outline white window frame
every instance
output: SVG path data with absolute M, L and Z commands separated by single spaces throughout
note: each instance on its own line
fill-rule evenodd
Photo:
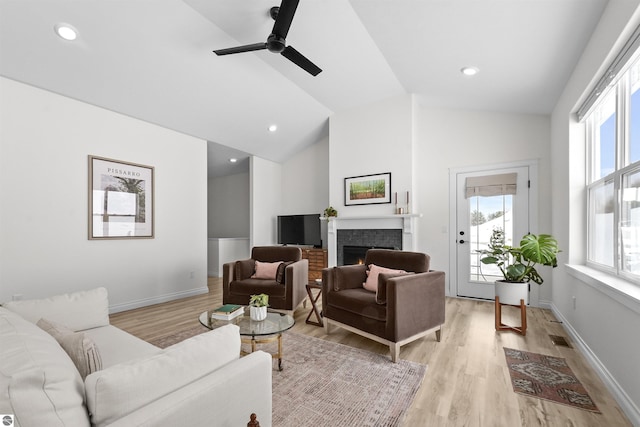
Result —
M 620 220 L 623 201 L 621 196 L 623 177 L 627 174 L 640 169 L 640 160 L 633 163 L 628 163 L 630 155 L 629 138 L 630 124 L 629 108 L 631 90 L 630 83 L 631 67 L 640 67 L 640 51 L 639 49 L 617 77 L 610 85 L 609 89 L 601 94 L 600 98 L 584 116 L 586 123 L 587 165 L 586 189 L 587 197 L 587 257 L 586 262 L 588 266 L 619 277 L 636 284 L 640 286 L 640 274 L 634 274 L 624 270 L 623 262 L 621 258 L 622 250 L 621 224 Z M 591 210 L 591 196 L 594 189 L 608 182 L 613 182 L 614 188 L 613 237 L 613 266 L 604 265 L 592 259 L 594 246 L 602 243 L 592 233 L 592 223 L 595 214 Z M 599 176 L 600 156 L 597 134 L 601 123 L 596 123 L 597 112 L 609 96 L 615 96 L 615 113 L 616 117 L 615 130 L 615 140 L 614 171 L 604 176 Z

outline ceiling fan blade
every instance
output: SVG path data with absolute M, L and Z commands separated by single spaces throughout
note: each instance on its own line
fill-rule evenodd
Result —
M 259 50 L 266 49 L 267 45 L 263 42 L 264 43 L 257 43 L 253 44 L 234 47 L 216 50 L 212 51 L 218 56 L 232 54 L 247 52 Z
M 293 19 L 296 10 L 299 2 L 299 0 L 282 0 L 281 6 L 279 8 L 278 14 L 273 27 L 272 34 L 285 39 L 287 35 Z
M 288 46 L 280 53 L 285 57 L 312 75 L 317 76 L 322 70 L 303 55 L 291 46 Z

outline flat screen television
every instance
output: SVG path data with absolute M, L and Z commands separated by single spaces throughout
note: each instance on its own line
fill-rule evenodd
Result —
M 285 245 L 298 245 L 322 247 L 321 232 L 320 214 L 305 214 L 303 215 L 282 215 L 277 217 L 278 243 Z

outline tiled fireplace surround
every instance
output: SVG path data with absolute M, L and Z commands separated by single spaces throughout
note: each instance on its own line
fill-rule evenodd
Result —
M 375 247 L 389 249 L 402 249 L 402 229 L 339 229 L 337 232 L 337 264 L 341 265 L 357 263 L 361 263 L 364 259 L 364 254 L 367 248 Z M 354 258 L 353 262 L 349 262 L 347 255 L 345 252 L 345 247 L 351 251 Z M 361 262 L 354 262 L 357 260 Z
M 328 219 L 327 234 L 328 266 L 342 265 L 342 249 L 344 245 L 362 246 L 391 247 L 408 251 L 415 250 L 416 245 L 415 219 L 421 215 L 415 214 L 408 214 L 404 215 L 367 216 L 359 217 L 333 217 Z

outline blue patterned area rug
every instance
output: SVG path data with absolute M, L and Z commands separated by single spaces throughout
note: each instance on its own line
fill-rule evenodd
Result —
M 426 365 L 404 360 L 392 363 L 389 354 L 383 355 L 287 331 L 283 336 L 283 371 L 273 370 L 273 425 L 280 427 L 322 426 L 341 427 L 376 427 L 399 426 L 412 403 L 426 372 Z
M 507 348 L 504 348 L 507 363 L 509 370 L 514 391 L 518 393 L 543 399 L 594 412 L 601 413 L 585 389 L 575 376 L 567 364 L 565 359 L 556 357 Z

